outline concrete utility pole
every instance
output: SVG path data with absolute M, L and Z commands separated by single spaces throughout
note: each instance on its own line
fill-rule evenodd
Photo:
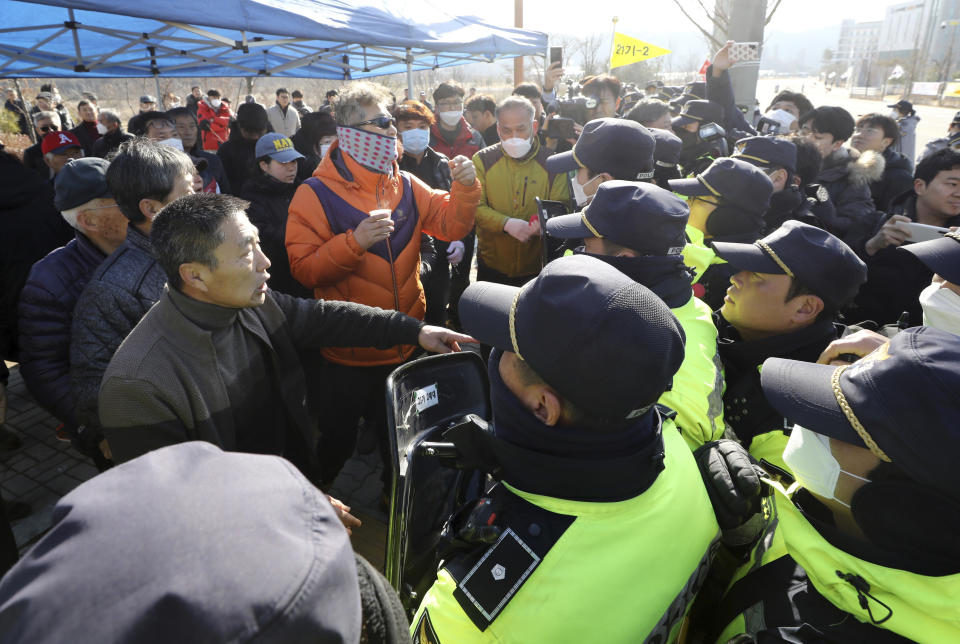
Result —
M 725 34 L 721 25 L 715 23 L 714 35 L 719 41 L 732 40 L 739 42 L 757 42 L 761 44 L 761 56 L 767 7 L 767 0 L 716 0 L 715 10 L 724 13 L 729 19 Z M 729 71 L 736 101 L 740 105 L 752 106 L 756 95 L 756 90 L 759 73 L 759 64 L 739 65 Z
M 524 81 L 524 57 L 516 57 L 514 60 L 514 86 L 518 85 Z M 515 17 L 514 21 L 517 28 L 523 28 L 523 0 L 514 0 Z

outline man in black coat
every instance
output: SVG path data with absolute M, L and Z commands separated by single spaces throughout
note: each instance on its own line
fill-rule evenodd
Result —
M 851 142 L 851 146 L 862 153 L 871 150 L 882 155 L 885 161 L 882 176 L 870 183 L 871 195 L 877 210 L 888 214 L 894 201 L 913 187 L 913 165 L 909 158 L 894 149 L 899 138 L 899 126 L 892 118 L 878 113 L 872 113 L 860 117 L 857 121 Z
M 251 175 L 256 157 L 256 145 L 258 140 L 271 129 L 264 106 L 254 103 L 244 103 L 237 108 L 236 127 L 231 128 L 229 139 L 221 145 L 217 153 L 225 170 L 232 194 L 239 195 L 245 181 Z

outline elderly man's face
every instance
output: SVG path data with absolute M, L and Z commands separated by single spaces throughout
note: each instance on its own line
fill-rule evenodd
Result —
M 198 127 L 196 122 L 192 116 L 188 115 L 180 115 L 175 118 L 175 127 L 177 134 L 183 143 L 185 149 L 191 149 L 196 142 L 198 134 Z
M 48 117 L 44 118 L 41 118 L 36 121 L 36 129 L 39 136 L 41 138 L 48 133 L 54 131 L 58 131 L 60 128 L 59 120 Z
M 113 122 L 104 115 L 101 114 L 97 116 L 97 121 L 105 127 L 108 131 L 112 131 L 119 127 L 119 124 Z
M 37 97 L 35 102 L 38 107 L 43 111 L 49 111 L 51 108 L 51 104 L 49 100 L 45 98 Z
M 164 119 L 153 119 L 147 124 L 146 131 L 146 137 L 153 141 L 160 141 L 172 138 L 176 136 L 176 129 L 174 125 L 171 121 Z
M 363 116 L 361 122 L 383 117 L 392 120 L 384 128 L 372 122 L 362 126 L 358 129 L 386 136 L 397 137 L 398 131 L 390 113 L 385 104 L 375 106 L 373 105 L 362 106 L 362 112 Z
M 58 153 L 52 154 L 44 155 L 44 161 L 53 171 L 56 175 L 70 161 L 74 159 L 78 159 L 84 156 L 82 148 L 77 147 L 71 147 Z
M 79 115 L 83 121 L 92 123 L 97 121 L 97 112 L 96 108 L 89 104 L 82 106 L 78 108 Z
M 500 114 L 499 120 L 497 124 L 497 129 L 501 140 L 512 138 L 530 139 L 537 130 L 537 124 L 535 120 L 531 121 L 528 111 L 519 107 L 503 110 Z
M 155 110 L 157 104 L 153 103 L 140 102 L 140 112 L 146 112 L 150 111 Z
M 238 211 L 235 215 L 224 221 L 219 230 L 224 240 L 215 250 L 216 268 L 205 270 L 203 280 L 207 288 L 205 295 L 209 302 L 225 307 L 234 308 L 244 308 L 262 305 L 267 291 L 267 281 L 270 276 L 267 271 L 271 263 L 260 247 L 258 230 L 248 219 L 244 211 Z

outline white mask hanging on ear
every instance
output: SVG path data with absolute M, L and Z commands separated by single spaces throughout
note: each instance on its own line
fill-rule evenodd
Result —
M 790 469 L 797 483 L 801 486 L 817 496 L 828 500 L 832 499 L 849 509 L 850 505 L 835 498 L 836 486 L 841 472 L 860 480 L 868 482 L 870 480 L 841 469 L 840 465 L 831 452 L 829 438 L 795 424 L 783 454 L 784 462 Z
M 943 286 L 939 283 L 932 283 L 921 292 L 919 299 L 923 312 L 923 325 L 937 328 L 941 330 L 960 335 L 960 295 Z

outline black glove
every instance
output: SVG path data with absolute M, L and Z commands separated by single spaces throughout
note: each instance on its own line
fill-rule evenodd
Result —
M 756 462 L 740 444 L 732 440 L 722 440 L 705 443 L 693 453 L 715 512 L 716 517 L 721 530 L 732 530 L 745 524 L 761 509 L 760 499 L 770 491 L 760 479 L 760 472 Z
M 210 122 L 206 120 L 201 120 L 203 121 L 199 121 L 199 128 L 204 131 L 208 131 L 207 132 L 211 131 L 211 127 Z

